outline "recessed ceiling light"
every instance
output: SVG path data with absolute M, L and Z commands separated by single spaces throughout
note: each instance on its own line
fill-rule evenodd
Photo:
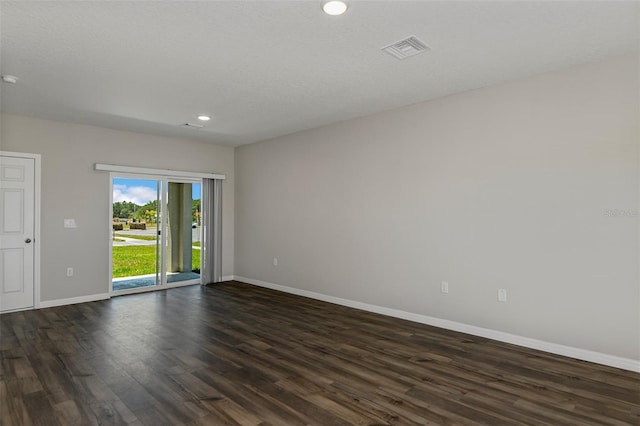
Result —
M 199 115 L 197 115 L 197 119 L 203 121 L 207 121 L 211 120 L 211 116 L 203 114 Z
M 17 83 L 18 79 L 16 76 L 10 75 L 2 75 L 1 78 L 3 82 L 8 83 L 14 84 Z
M 333 16 L 340 15 L 346 12 L 347 8 L 348 8 L 347 4 L 343 1 L 335 0 L 325 1 L 322 6 L 323 11 L 327 14 Z

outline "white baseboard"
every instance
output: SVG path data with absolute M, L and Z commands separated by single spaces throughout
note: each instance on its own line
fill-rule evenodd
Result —
M 39 309 L 80 303 L 90 302 L 109 299 L 111 294 L 107 293 L 104 293 L 102 294 L 98 294 L 62 299 L 58 299 L 47 301 L 41 301 L 37 307 Z
M 478 336 L 533 349 L 613 367 L 636 372 L 640 372 L 640 361 L 558 344 L 525 337 L 499 331 L 428 316 L 336 297 L 267 282 L 240 276 L 234 276 L 235 280 L 262 287 L 349 307 L 424 324 Z
M 223 282 L 228 281 L 233 281 L 235 279 L 234 276 L 235 275 L 229 275 L 227 276 L 222 276 L 221 278 Z

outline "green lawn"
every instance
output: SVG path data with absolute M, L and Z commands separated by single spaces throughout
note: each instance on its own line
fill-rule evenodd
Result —
M 156 263 L 156 246 L 118 246 L 113 248 L 113 278 L 152 274 L 155 273 Z M 192 249 L 192 264 L 194 270 L 200 270 L 200 250 Z

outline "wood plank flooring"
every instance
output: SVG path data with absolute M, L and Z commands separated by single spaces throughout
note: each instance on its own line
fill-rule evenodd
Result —
M 5 425 L 85 425 L 103 424 L 166 425 L 402 425 L 423 424 L 640 425 L 640 374 L 566 358 L 234 282 L 205 287 L 193 286 L 158 292 L 118 297 L 105 301 L 0 315 L 0 424 Z

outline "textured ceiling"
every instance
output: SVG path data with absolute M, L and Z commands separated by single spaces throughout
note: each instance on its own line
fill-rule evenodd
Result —
M 162 135 L 191 138 L 219 144 L 240 145 L 464 91 L 574 65 L 638 51 L 640 40 L 640 3 L 607 1 L 351 1 L 346 15 L 331 18 L 320 11 L 320 0 L 279 1 L 0 1 L 1 73 L 19 76 L 17 85 L 1 84 L 1 111 L 38 117 Z M 400 61 L 379 49 L 410 35 L 415 35 L 432 48 L 429 52 Z M 215 116 L 203 130 L 178 127 L 203 112 Z

